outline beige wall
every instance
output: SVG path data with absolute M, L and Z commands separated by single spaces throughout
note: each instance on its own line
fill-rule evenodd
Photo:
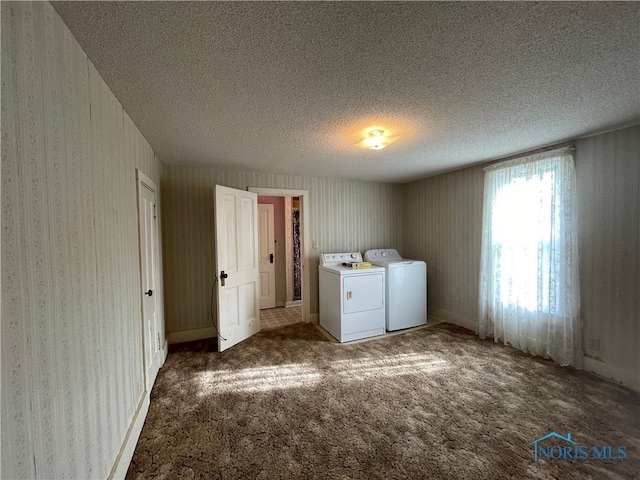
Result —
M 480 246 L 482 226 L 483 174 L 482 167 L 473 167 L 404 185 L 404 237 L 405 251 L 400 253 L 405 257 L 424 260 L 427 264 L 428 314 L 451 321 L 476 331 L 479 268 L 480 262 Z
M 208 318 L 211 288 L 214 277 L 213 254 L 214 250 L 213 217 L 213 186 L 217 184 L 244 190 L 250 187 L 283 188 L 309 191 L 309 232 L 305 232 L 318 247 L 310 251 L 311 312 L 318 312 L 318 257 L 324 252 L 353 251 L 384 247 L 402 248 L 402 186 L 372 182 L 208 169 L 164 166 L 162 188 L 164 216 L 163 238 L 165 270 L 166 319 L 169 333 L 210 327 L 212 321 Z
M 270 196 L 258 195 L 258 204 L 269 204 L 274 205 L 274 235 L 277 239 L 277 237 L 284 237 L 285 233 L 285 214 L 284 210 L 285 206 L 284 197 Z
M 578 181 L 580 247 L 581 312 L 584 323 L 584 348 L 586 355 L 599 359 L 599 363 L 587 362 L 585 367 L 622 382 L 640 388 L 640 153 L 640 127 L 637 126 L 576 141 L 575 161 Z M 404 256 L 426 260 L 428 266 L 428 308 L 430 314 L 476 330 L 484 173 L 482 165 L 414 182 L 404 186 Z M 589 348 L 591 338 L 600 339 L 599 351 Z
M 595 360 L 585 363 L 585 367 L 630 384 L 635 380 L 636 389 L 640 391 L 640 125 L 602 135 L 576 141 L 576 170 L 578 183 L 581 310 L 583 322 L 583 343 L 585 354 Z M 599 340 L 599 349 L 592 348 L 593 339 Z
M 161 164 L 49 3 L 38 2 L 2 3 L 2 286 L 1 478 L 107 478 L 144 391 L 135 168 L 139 168 L 159 184 Z

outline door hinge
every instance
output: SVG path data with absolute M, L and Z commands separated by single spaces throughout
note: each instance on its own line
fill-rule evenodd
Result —
M 153 218 L 156 219 L 156 204 L 154 204 L 153 207 Z

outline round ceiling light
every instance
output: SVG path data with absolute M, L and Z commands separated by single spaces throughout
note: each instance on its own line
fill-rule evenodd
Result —
M 361 148 L 379 150 L 383 148 L 392 143 L 400 137 L 397 136 L 393 137 L 389 136 L 384 130 L 380 129 L 373 129 L 368 132 L 364 139 L 357 143 L 355 145 Z

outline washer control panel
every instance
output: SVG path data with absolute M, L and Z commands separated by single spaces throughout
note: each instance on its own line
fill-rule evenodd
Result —
M 365 252 L 364 258 L 366 261 L 383 260 L 391 260 L 402 259 L 397 250 L 395 249 L 373 249 Z
M 347 253 L 328 253 L 322 254 L 322 261 L 321 265 L 326 265 L 347 263 L 356 262 L 362 262 L 363 260 L 361 252 L 349 252 Z

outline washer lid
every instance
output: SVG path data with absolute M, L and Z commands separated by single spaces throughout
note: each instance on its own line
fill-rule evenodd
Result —
M 427 265 L 424 261 L 420 260 L 404 259 L 396 259 L 394 260 L 373 260 L 370 262 L 374 265 L 377 265 L 382 267 L 391 268 L 411 267 L 412 266 Z
M 365 252 L 364 259 L 371 262 L 376 261 L 400 260 L 402 258 L 396 249 L 386 248 L 388 249 L 375 249 L 369 250 Z

